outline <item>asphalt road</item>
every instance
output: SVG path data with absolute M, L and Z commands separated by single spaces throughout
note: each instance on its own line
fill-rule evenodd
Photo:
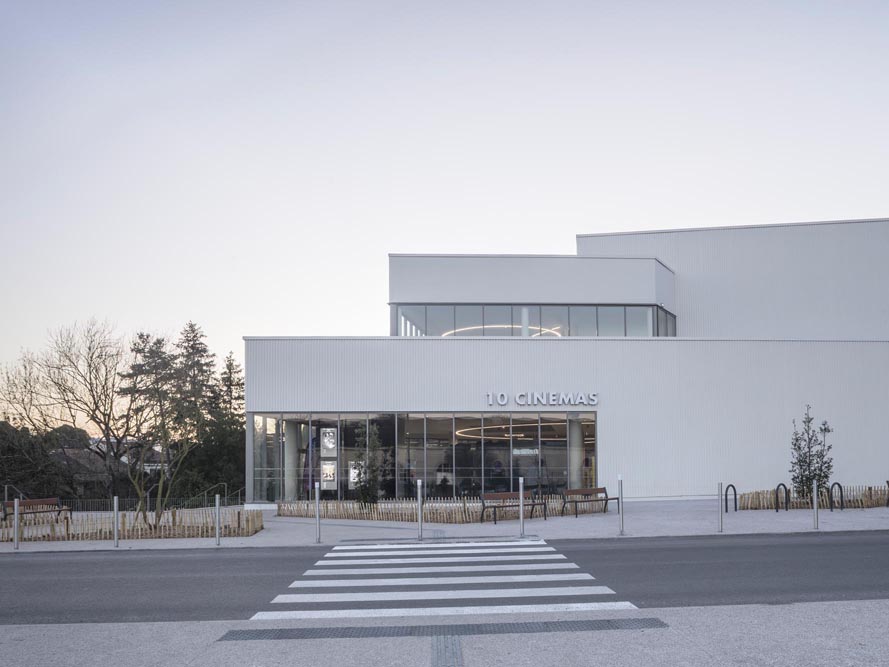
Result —
M 270 609 L 270 599 L 286 591 L 289 584 L 329 551 L 331 547 L 246 549 L 0 554 L 0 624 L 36 624 L 222 620 L 248 620 L 257 610 Z M 594 583 L 610 587 L 618 598 L 646 608 L 768 603 L 781 604 L 810 601 L 889 599 L 889 532 L 858 532 L 824 534 L 552 541 L 548 543 L 597 579 Z

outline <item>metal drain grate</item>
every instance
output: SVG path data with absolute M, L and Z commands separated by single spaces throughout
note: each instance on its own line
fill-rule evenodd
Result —
M 387 626 L 383 627 L 364 626 L 230 630 L 218 641 L 329 639 L 346 639 L 404 637 L 441 637 L 478 635 L 544 633 L 559 632 L 583 632 L 613 630 L 639 630 L 668 628 L 667 624 L 657 618 L 624 618 L 616 619 L 480 624 Z

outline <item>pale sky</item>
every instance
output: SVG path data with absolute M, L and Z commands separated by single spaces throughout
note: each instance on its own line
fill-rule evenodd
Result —
M 387 252 L 574 253 L 574 234 L 623 230 L 878 217 L 889 216 L 889 2 L 789 2 L 522 2 L 379 2 L 44 2 L 24 0 L 0 4 L 0 305 L 0 364 L 14 360 L 23 347 L 40 349 L 49 329 L 93 317 L 113 321 L 121 332 L 176 333 L 189 318 L 201 324 L 218 356 L 231 349 L 243 358 L 242 335 L 388 335 Z

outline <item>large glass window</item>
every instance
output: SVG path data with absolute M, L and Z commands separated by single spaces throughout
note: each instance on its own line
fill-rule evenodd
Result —
M 306 499 L 312 497 L 313 484 L 318 478 L 318 461 L 317 456 L 309 457 L 309 414 L 297 415 L 283 415 L 283 434 L 284 438 L 283 455 L 283 500 Z
M 484 306 L 484 336 L 512 336 L 512 308 L 509 306 L 496 305 L 498 306 Z
M 511 484 L 510 427 L 510 415 L 492 415 L 484 414 L 483 419 L 483 439 L 484 481 L 483 492 L 499 492 L 510 491 Z
M 338 499 L 338 462 L 340 437 L 339 432 L 339 422 L 337 414 L 312 414 L 311 419 L 311 441 L 310 445 L 313 457 L 317 456 L 319 460 L 319 479 L 322 499 Z
M 399 498 L 411 498 L 416 496 L 416 481 L 423 478 L 425 467 L 425 452 L 424 448 L 425 430 L 425 422 L 423 414 L 399 414 L 397 422 L 397 471 L 396 493 Z
M 550 494 L 557 494 L 566 488 L 568 468 L 567 445 L 567 419 L 564 413 L 558 414 L 549 413 L 540 415 L 540 427 L 541 431 L 540 442 L 541 452 L 540 475 L 540 481 L 543 492 Z
M 397 305 L 396 336 L 498 336 L 553 337 L 577 336 L 642 337 L 676 335 L 675 317 L 658 306 L 646 305 L 617 306 L 577 305 L 448 305 L 436 304 L 432 305 Z
M 474 497 L 481 493 L 482 487 L 482 423 L 480 415 L 456 414 L 455 419 L 455 467 L 456 491 L 457 495 Z
M 667 321 L 667 316 L 666 311 L 658 307 L 657 312 L 658 336 L 663 337 L 668 336 Z
M 451 415 L 427 415 L 426 422 L 426 465 L 427 495 L 433 497 L 452 497 L 454 493 L 453 426 L 453 419 Z
M 570 336 L 597 336 L 596 307 L 592 306 L 570 306 Z
M 473 306 L 459 305 L 455 307 L 455 331 L 454 335 L 461 336 L 483 336 L 483 311 L 482 306 Z
M 358 487 L 361 482 L 362 470 L 366 463 L 367 447 L 367 414 L 358 414 L 354 415 L 340 415 L 341 450 L 339 454 L 339 482 L 340 498 L 352 500 L 358 498 Z
M 512 320 L 514 328 L 514 335 L 527 337 L 539 335 L 540 331 L 540 307 L 533 305 L 512 306 Z
M 653 308 L 648 306 L 628 306 L 626 309 L 626 335 L 630 337 L 653 337 L 654 323 Z
M 407 305 L 398 307 L 398 330 L 400 336 L 421 336 L 425 335 L 426 327 L 426 307 L 422 305 Z
M 595 486 L 596 478 L 595 460 L 596 448 L 596 413 L 583 414 L 579 413 L 569 413 L 567 422 L 568 448 L 568 488 L 589 488 Z
M 620 306 L 600 306 L 598 309 L 598 335 L 606 337 L 620 337 L 625 336 L 624 308 Z
M 253 415 L 254 500 L 264 502 L 273 502 L 281 498 L 282 465 L 281 458 L 281 421 L 276 417 Z
M 540 490 L 539 467 L 539 425 L 537 415 L 530 415 L 513 414 L 512 419 L 511 433 L 512 455 L 512 491 L 519 491 L 519 478 L 524 476 L 524 487 L 526 491 L 532 491 L 536 492 Z
M 426 307 L 426 335 L 431 336 L 439 336 L 452 335 L 455 328 L 455 323 L 454 306 L 450 305 L 430 305 Z
M 541 336 L 564 337 L 569 335 L 569 310 L 567 306 L 541 306 Z
M 370 414 L 368 422 L 368 452 L 369 460 L 375 461 L 378 468 L 380 499 L 395 498 L 395 414 Z

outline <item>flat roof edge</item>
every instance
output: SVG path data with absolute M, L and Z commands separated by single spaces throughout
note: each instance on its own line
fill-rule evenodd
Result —
M 889 223 L 889 217 L 841 220 L 810 221 L 781 223 L 769 223 L 736 225 L 655 229 L 632 231 L 624 231 L 576 234 L 576 238 L 600 237 L 612 236 L 692 232 L 717 231 L 726 231 L 746 229 L 778 228 L 787 227 L 834 225 L 880 223 Z
M 590 260 L 620 260 L 649 261 L 656 262 L 675 275 L 675 271 L 658 257 L 650 256 L 623 256 L 613 255 L 609 256 L 595 255 L 562 255 L 540 254 L 496 254 L 492 253 L 472 254 L 422 253 L 388 253 L 389 258 L 400 258 L 404 257 L 421 258 L 463 258 L 496 259 L 502 258 L 515 259 L 540 258 Z
M 608 341 L 624 341 L 634 343 L 643 343 L 660 342 L 667 343 L 690 342 L 742 342 L 765 343 L 866 343 L 889 344 L 889 339 L 826 339 L 804 338 L 726 338 L 704 337 L 593 337 L 568 336 L 564 337 L 534 338 L 535 344 L 549 344 L 571 342 Z M 377 340 L 400 341 L 450 341 L 471 342 L 486 341 L 490 342 L 511 341 L 517 342 L 533 340 L 519 336 L 479 336 L 469 337 L 407 336 L 242 336 L 244 342 L 257 341 L 308 341 L 312 340 L 331 341 L 364 341 Z

